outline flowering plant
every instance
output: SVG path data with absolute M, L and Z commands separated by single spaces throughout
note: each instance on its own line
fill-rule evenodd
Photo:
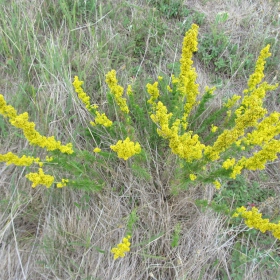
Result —
M 84 185 L 86 181 L 91 185 L 93 180 L 87 171 L 109 166 L 102 158 L 118 159 L 131 163 L 134 157 L 142 157 L 145 152 L 145 139 L 140 139 L 134 126 L 144 121 L 152 125 L 156 135 L 145 134 L 149 145 L 162 141 L 164 151 L 168 150 L 177 158 L 181 173 L 185 181 L 192 184 L 204 183 L 211 184 L 218 190 L 225 187 L 227 179 L 235 179 L 244 170 L 259 170 L 264 169 L 267 162 L 276 160 L 280 149 L 280 142 L 277 138 L 280 132 L 280 113 L 276 112 L 269 113 L 263 106 L 266 93 L 277 88 L 278 84 L 270 84 L 264 81 L 264 69 L 266 60 L 270 55 L 269 44 L 261 51 L 257 61 L 254 73 L 249 77 L 247 89 L 243 90 L 243 95 L 234 95 L 218 109 L 216 113 L 201 123 L 199 128 L 195 125 L 198 118 L 204 112 L 206 104 L 214 97 L 215 88 L 206 87 L 203 93 L 200 92 L 199 86 L 196 82 L 197 74 L 193 64 L 193 53 L 197 51 L 198 26 L 194 24 L 184 37 L 179 74 L 171 76 L 170 82 L 166 82 L 162 76 L 158 76 L 157 82 L 146 84 L 148 96 L 146 104 L 150 113 L 144 117 L 143 110 L 136 103 L 132 85 L 128 85 L 126 91 L 126 98 L 124 89 L 118 82 L 115 70 L 109 71 L 105 78 L 115 107 L 116 117 L 112 118 L 109 114 L 102 112 L 97 104 L 91 104 L 90 97 L 84 92 L 83 83 L 76 75 L 72 84 L 79 99 L 94 119 L 88 122 L 92 125 L 92 130 L 103 129 L 109 132 L 109 140 L 99 141 L 94 138 L 94 148 L 90 151 L 79 151 L 70 143 L 64 145 L 53 136 L 47 137 L 40 134 L 35 128 L 35 124 L 29 121 L 29 116 L 27 112 L 20 114 L 0 96 L 0 113 L 15 127 L 20 129 L 30 145 L 37 146 L 46 150 L 52 157 L 46 156 L 45 160 L 35 157 L 24 155 L 20 157 L 10 152 L 0 155 L 0 161 L 21 166 L 30 166 L 37 163 L 37 172 L 26 173 L 26 178 L 32 182 L 32 186 L 45 185 L 48 189 L 55 181 L 55 176 L 44 173 L 44 168 L 48 163 L 56 164 L 66 169 L 67 179 L 63 178 L 56 182 L 57 187 Z M 276 238 L 280 239 L 279 230 L 280 224 L 270 223 L 268 219 L 263 219 L 261 214 L 255 206 L 250 212 L 244 207 L 237 208 L 233 217 L 242 216 L 249 227 L 253 227 L 263 232 L 270 231 Z M 130 250 L 130 233 L 123 240 L 119 245 L 111 250 L 115 259 L 122 257 Z M 76 175 L 84 169 L 85 180 Z M 68 160 L 63 157 L 72 157 L 74 163 Z M 146 131 L 144 125 L 141 131 Z M 105 183 L 101 180 L 100 186 Z

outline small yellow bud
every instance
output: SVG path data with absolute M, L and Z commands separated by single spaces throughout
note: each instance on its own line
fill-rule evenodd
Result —
M 212 183 L 215 185 L 215 186 L 217 190 L 219 190 L 221 186 L 220 182 L 217 180 Z
M 98 153 L 101 152 L 101 149 L 97 147 L 93 150 L 94 153 Z
M 211 128 L 211 132 L 215 133 L 217 131 L 218 127 L 213 125 L 212 123 Z
M 130 244 L 129 240 L 131 237 L 130 235 L 126 235 L 128 236 L 124 237 L 122 243 L 120 243 L 115 247 L 111 249 L 111 253 L 115 254 L 114 255 L 114 260 L 115 260 L 120 257 L 124 257 L 126 252 L 128 252 L 130 251 L 130 247 L 131 243 Z
M 68 179 L 62 179 L 62 181 L 58 183 L 57 184 L 57 188 L 61 188 L 66 186 L 69 181 Z
M 167 90 L 170 92 L 172 92 L 172 88 L 168 85 L 167 86 Z
M 198 177 L 194 174 L 190 174 L 189 176 L 192 181 L 193 181 Z

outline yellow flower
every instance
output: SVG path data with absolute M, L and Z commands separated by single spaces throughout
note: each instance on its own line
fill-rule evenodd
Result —
M 105 113 L 100 114 L 97 110 L 96 113 L 95 121 L 91 123 L 90 121 L 91 125 L 96 126 L 97 124 L 102 125 L 105 127 L 109 127 L 112 126 L 113 123 L 112 122 L 105 114 Z
M 7 117 L 11 119 L 15 118 L 17 116 L 17 112 L 11 105 L 7 105 L 3 95 L 0 94 L 0 114 L 1 114 L 5 117 Z
M 219 190 L 221 186 L 221 183 L 217 180 L 216 180 L 212 183 L 214 184 L 216 189 Z
M 248 83 L 248 89 L 244 90 L 244 97 L 239 107 L 235 111 L 236 118 L 235 119 L 235 126 L 229 130 L 224 130 L 222 134 L 221 133 L 212 147 L 209 146 L 205 148 L 205 154 L 209 159 L 213 161 L 220 158 L 220 154 L 230 147 L 230 146 L 235 143 L 240 146 L 240 138 L 243 137 L 242 141 L 248 144 L 259 143 L 263 143 L 273 138 L 276 132 L 280 128 L 272 127 L 274 128 L 269 127 L 271 123 L 279 123 L 279 121 L 275 121 L 275 116 L 273 116 L 261 125 L 260 120 L 266 115 L 267 110 L 263 108 L 263 100 L 266 94 L 266 91 L 276 89 L 278 85 L 271 85 L 265 82 L 260 84 L 264 76 L 263 72 L 266 58 L 270 56 L 269 50 L 269 46 L 266 46 L 261 52 L 256 64 L 255 72 L 250 77 Z M 263 154 L 259 153 L 259 161 L 253 162 L 253 160 L 250 162 L 239 164 L 233 168 L 232 178 L 239 174 L 245 165 L 251 168 L 264 168 L 265 158 L 275 159 L 276 143 L 274 143 L 273 153 L 271 148 L 268 153 L 271 154 L 267 157 Z M 225 106 L 229 107 L 233 106 L 240 97 L 234 95 Z M 257 128 L 256 132 L 249 133 L 247 138 L 243 136 L 248 128 Z M 229 109 L 228 113 L 228 117 L 230 116 L 231 112 Z M 265 136 L 267 131 L 270 136 Z M 258 156 L 254 156 L 255 161 Z M 267 146 L 265 151 L 268 151 Z
M 196 134 L 193 135 L 191 131 L 186 132 L 181 135 L 179 134 L 181 124 L 184 129 L 186 129 L 187 123 L 183 122 L 179 119 L 176 119 L 173 123 L 171 127 L 169 123 L 171 118 L 173 114 L 172 113 L 168 113 L 167 108 L 160 100 L 156 105 L 155 108 L 156 111 L 155 114 L 151 114 L 150 117 L 154 123 L 158 125 L 157 133 L 162 137 L 169 140 L 169 146 L 173 153 L 186 160 L 189 162 L 193 161 L 193 160 L 202 158 L 202 152 L 205 146 L 205 145 L 201 144 L 199 140 L 199 136 Z
M 57 184 L 57 188 L 61 188 L 66 186 L 69 181 L 68 179 L 62 179 L 62 181 L 58 183 Z
M 96 153 L 102 152 L 101 151 L 101 149 L 97 147 L 92 151 Z
M 209 159 L 213 161 L 218 159 L 220 158 L 220 154 L 230 147 L 234 142 L 238 140 L 238 138 L 244 134 L 244 131 L 234 128 L 230 130 L 225 129 L 218 137 L 213 146 L 207 146 L 205 149 L 205 155 L 209 157 Z
M 120 110 L 127 114 L 129 113 L 129 109 L 126 102 L 126 99 L 121 96 L 123 96 L 124 88 L 119 85 L 118 86 L 118 81 L 116 77 L 116 71 L 114 70 L 112 70 L 106 74 L 106 82 L 112 93 L 113 94 L 116 101 L 116 102 L 120 108 Z
M 205 90 L 204 88 L 205 94 L 207 92 L 208 93 L 212 95 L 213 95 L 213 94 L 216 89 L 216 87 L 209 88 L 208 86 L 205 86 Z
M 179 78 L 175 77 L 172 73 L 171 78 L 172 84 L 175 85 L 179 84 L 180 81 Z
M 233 168 L 233 170 L 230 176 L 230 178 L 231 178 L 235 179 L 237 175 L 241 174 L 241 170 L 242 171 L 244 166 L 241 164 L 236 164 Z
M 136 154 L 138 154 L 141 152 L 141 148 L 139 143 L 137 142 L 135 143 L 131 141 L 130 140 L 128 136 L 124 141 L 120 140 L 115 144 L 117 145 L 111 145 L 110 147 L 113 151 L 117 152 L 119 158 L 126 160 Z
M 183 41 L 182 54 L 180 61 L 181 66 L 180 69 L 179 81 L 177 87 L 182 96 L 185 96 L 187 101 L 184 107 L 184 112 L 183 121 L 187 121 L 186 120 L 191 110 L 196 103 L 196 99 L 199 93 L 199 86 L 196 82 L 197 74 L 195 68 L 192 67 L 193 63 L 192 57 L 194 52 L 197 51 L 197 47 L 198 43 L 197 39 L 198 33 L 198 28 L 199 28 L 196 24 L 192 24 L 190 30 L 186 32 L 185 36 Z M 173 79 L 173 84 L 178 82 L 174 79 Z
M 172 92 L 172 89 L 168 84 L 167 87 L 168 92 Z
M 235 158 L 231 158 L 233 159 L 228 159 L 225 161 L 224 161 L 222 166 L 224 167 L 222 168 L 228 169 L 232 167 L 235 163 Z
M 159 91 L 158 86 L 158 82 L 156 82 L 153 84 L 148 83 L 146 86 L 148 92 L 151 96 L 151 97 L 147 102 L 151 104 L 154 104 L 155 102 L 158 98 L 160 94 Z
M 255 70 L 255 71 L 250 77 L 248 81 L 248 90 L 244 91 L 247 93 L 247 92 L 252 90 L 261 82 L 264 77 L 264 67 L 266 63 L 266 59 L 271 56 L 271 55 L 270 51 L 269 53 L 270 45 L 267 45 L 266 47 L 261 50 L 260 54 L 256 63 Z
M 129 85 L 127 87 L 127 95 L 129 96 L 133 95 L 133 92 L 132 87 L 133 86 Z
M 7 165 L 13 164 L 19 166 L 29 166 L 35 162 L 39 162 L 40 159 L 24 155 L 21 157 L 16 156 L 16 155 L 11 152 L 9 152 L 5 154 L 0 154 L 0 162 L 6 162 Z
M 73 85 L 77 94 L 78 94 L 79 99 L 81 100 L 89 111 L 92 110 L 94 110 L 96 117 L 95 116 L 95 121 L 90 123 L 92 126 L 96 126 L 98 124 L 102 125 L 106 127 L 110 127 L 112 125 L 112 121 L 108 119 L 108 118 L 105 114 L 105 113 L 100 114 L 97 110 L 98 109 L 98 105 L 96 104 L 91 105 L 90 102 L 90 98 L 83 90 L 82 86 L 84 82 L 79 80 L 80 79 L 76 76 L 75 75 Z
M 73 83 L 72 83 L 76 92 L 77 93 L 79 98 L 84 104 L 89 111 L 90 107 L 90 98 L 83 90 L 82 86 L 84 82 L 79 80 L 78 76 L 75 76 L 74 79 Z
M 261 170 L 265 168 L 265 165 L 267 161 L 273 161 L 278 158 L 277 154 L 279 153 L 280 149 L 280 140 L 273 139 L 261 147 L 263 148 L 259 151 L 254 153 L 253 156 L 243 160 L 243 166 L 244 166 L 249 170 Z
M 229 108 L 233 107 L 236 103 L 236 102 L 242 97 L 234 94 L 225 104 L 226 107 Z
M 277 135 L 280 133 L 280 113 L 276 112 L 272 112 L 269 116 L 265 118 L 259 123 L 258 124 L 256 128 L 253 132 L 247 134 L 246 139 L 246 144 L 263 146 L 262 145 L 266 143 L 267 143 Z
M 212 123 L 211 128 L 211 132 L 215 133 L 217 131 L 218 127 L 213 125 Z
M 158 80 L 161 81 L 163 80 L 163 77 L 162 76 L 158 76 Z
M 53 161 L 53 157 L 46 156 L 46 161 L 49 162 Z
M 132 236 L 128 235 L 124 238 L 123 239 L 121 243 L 120 243 L 115 247 L 111 249 L 111 253 L 115 254 L 114 255 L 114 260 L 118 259 L 120 257 L 124 257 L 126 252 L 128 252 L 130 251 L 130 247 L 131 243 L 129 241 L 131 237 Z
M 39 168 L 38 173 L 30 173 L 25 176 L 28 179 L 33 182 L 32 186 L 33 188 L 40 184 L 45 185 L 48 189 L 51 186 L 54 180 L 54 178 L 53 176 L 44 174 L 43 169 L 41 168 Z
M 189 175 L 190 179 L 191 180 L 193 181 L 196 180 L 197 176 L 195 174 L 191 174 Z
M 264 219 L 263 220 L 262 215 L 256 207 L 252 207 L 252 210 L 248 210 L 243 206 L 238 208 L 237 208 L 235 212 L 232 217 L 237 217 L 241 216 L 244 220 L 246 225 L 250 228 L 254 228 L 260 230 L 263 234 L 267 231 L 271 231 L 274 237 L 278 239 L 280 239 L 280 222 L 276 223 L 270 223 L 269 219 Z
M 157 130 L 159 135 L 165 138 L 168 138 L 172 132 L 170 128 L 169 127 L 169 123 L 171 116 L 172 118 L 172 113 L 168 113 L 167 111 L 167 107 L 163 105 L 163 104 L 160 100 L 156 105 L 156 114 L 151 114 L 150 117 L 154 123 L 158 124 L 160 127 L 161 128 Z
M 35 128 L 35 123 L 28 121 L 29 116 L 27 112 L 25 112 L 22 114 L 18 115 L 15 109 L 11 106 L 6 104 L 4 97 L 0 94 L 0 112 L 4 117 L 8 117 L 10 122 L 13 126 L 22 130 L 26 139 L 28 140 L 31 145 L 36 145 L 42 148 L 46 148 L 48 151 L 59 150 L 63 153 L 71 154 L 74 152 L 72 148 L 71 142 L 66 145 L 61 145 L 61 141 L 56 141 L 54 137 L 46 137 L 41 135 Z

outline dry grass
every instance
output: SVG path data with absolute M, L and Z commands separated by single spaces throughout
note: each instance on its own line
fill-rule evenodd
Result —
M 223 214 L 218 214 L 210 209 L 203 211 L 195 205 L 195 199 L 212 199 L 215 193 L 212 186 L 191 188 L 174 197 L 171 193 L 175 159 L 161 156 L 154 150 L 145 158 L 151 178 L 137 178 L 131 168 L 120 163 L 114 167 L 114 177 L 108 177 L 103 191 L 97 194 L 68 188 L 58 189 L 31 188 L 24 176 L 26 169 L 0 164 L 0 279 L 88 279 L 177 280 L 190 279 L 275 279 L 280 272 L 277 241 L 263 244 L 260 234 L 252 238 L 244 224 L 236 226 L 230 225 Z M 64 142 L 71 141 L 80 149 L 94 147 L 96 143 L 86 142 L 79 127 L 88 127 L 90 115 L 82 108 L 70 85 L 74 75 L 79 75 L 86 83 L 86 90 L 101 107 L 106 109 L 106 89 L 104 81 L 105 73 L 112 68 L 116 68 L 120 82 L 127 85 L 136 76 L 139 90 L 144 91 L 148 78 L 154 79 L 160 72 L 169 75 L 175 70 L 167 65 L 179 60 L 181 43 L 184 34 L 182 24 L 187 16 L 168 18 L 157 12 L 159 1 L 134 0 L 130 1 L 96 1 L 94 12 L 75 19 L 71 14 L 69 19 L 58 12 L 62 9 L 57 0 L 39 1 L 1 1 L 1 11 L 0 37 L 3 36 L 0 58 L 1 94 L 21 112 L 28 111 L 39 130 L 46 135 L 54 135 Z M 227 34 L 240 48 L 239 57 L 241 70 L 245 54 L 250 52 L 255 59 L 267 38 L 274 38 L 278 43 L 280 30 L 279 7 L 278 1 L 185 1 L 184 7 L 205 15 L 205 20 L 200 29 L 201 38 L 208 33 L 219 12 L 228 12 L 229 18 L 218 31 Z M 206 65 L 196 58 L 195 62 L 201 87 L 215 83 L 217 76 L 223 80 L 223 87 L 218 88 L 214 107 L 220 105 L 223 98 L 242 91 L 246 84 L 248 72 L 236 71 L 231 77 L 215 72 L 212 64 Z M 114 261 L 110 249 L 120 241 L 125 233 L 128 216 L 136 206 L 139 219 L 132 236 L 132 250 L 125 258 Z M 0 122 L 0 152 L 32 151 L 25 139 L 19 137 L 14 129 Z M 267 168 L 268 181 L 259 183 L 265 188 L 272 188 L 278 196 L 279 168 L 276 162 Z M 174 229 L 179 222 L 182 228 L 179 245 L 173 249 L 170 245 Z M 279 79 L 279 66 L 271 65 L 267 76 L 268 80 Z M 271 96 L 268 101 L 269 110 L 279 109 L 278 96 Z M 238 260 L 233 258 L 235 251 L 240 253 L 245 259 Z M 235 268 L 240 270 L 240 278 L 233 274 Z M 274 251 L 274 263 L 272 257 L 264 258 Z M 275 209 L 279 209 L 279 203 L 275 202 Z M 280 52 L 275 50 L 278 61 Z M 246 257 L 241 249 L 246 249 Z

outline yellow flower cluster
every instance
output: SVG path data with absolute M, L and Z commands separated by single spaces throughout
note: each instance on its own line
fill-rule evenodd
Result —
M 218 160 L 220 158 L 220 154 L 230 147 L 230 146 L 238 140 L 238 138 L 244 134 L 244 132 L 235 128 L 234 128 L 230 130 L 225 129 L 218 137 L 213 146 L 207 146 L 205 149 L 205 155 L 212 161 Z
M 241 105 L 235 112 L 236 117 L 235 122 L 235 127 L 240 130 L 243 130 L 249 127 L 255 127 L 260 119 L 264 117 L 267 112 L 267 110 L 262 107 L 263 105 L 263 100 L 265 96 L 266 91 L 268 90 L 272 90 L 276 88 L 275 86 L 271 86 L 264 83 L 263 84 L 259 86 L 259 88 L 254 91 L 249 95 L 246 95 L 243 99 Z
M 122 242 L 117 245 L 117 247 L 112 248 L 110 252 L 114 254 L 114 260 L 118 259 L 120 257 L 124 257 L 126 252 L 128 252 L 130 251 L 130 247 L 131 243 L 129 241 L 131 237 L 132 236 L 128 235 L 124 238 L 123 238 Z
M 255 124 L 255 130 L 254 130 L 238 141 L 236 141 L 237 146 L 242 143 L 253 146 L 258 145 L 262 149 L 254 153 L 251 157 L 247 158 L 243 157 L 234 165 L 232 175 L 231 173 L 231 178 L 235 178 L 245 168 L 249 170 L 258 170 L 264 169 L 267 161 L 272 161 L 277 158 L 277 154 L 280 150 L 280 141 L 273 138 L 280 133 L 280 120 L 279 122 L 280 113 L 274 112 L 260 122 Z M 227 170 L 229 167 L 224 166 Z
M 224 166 L 222 167 L 226 169 L 226 170 L 233 167 L 235 163 L 235 158 L 231 158 L 233 159 L 227 159 L 227 160 L 223 162 L 222 166 Z
M 17 115 L 17 112 L 11 105 L 7 105 L 6 100 L 5 102 L 4 96 L 0 94 L 0 114 L 10 119 L 14 119 Z
M 44 174 L 44 172 L 42 168 L 39 168 L 38 173 L 30 173 L 24 176 L 27 178 L 32 182 L 33 182 L 32 186 L 33 188 L 40 184 L 45 185 L 48 189 L 51 186 L 54 181 L 54 177 L 50 175 Z
M 115 144 L 117 145 L 111 145 L 110 147 L 113 151 L 117 152 L 119 158 L 126 160 L 136 154 L 138 154 L 141 152 L 141 148 L 139 143 L 137 142 L 135 143 L 131 141 L 129 137 L 127 137 L 124 141 L 120 140 Z
M 219 190 L 221 187 L 221 183 L 217 180 L 216 179 L 213 183 L 216 189 Z
M 97 147 L 95 148 L 94 148 L 93 152 L 96 153 L 102 152 L 101 151 L 101 149 Z
M 122 97 L 124 92 L 124 88 L 119 85 L 118 86 L 118 81 L 116 77 L 116 71 L 114 70 L 112 70 L 106 74 L 106 82 L 111 91 L 115 98 L 116 102 L 120 108 L 120 110 L 127 114 L 129 113 L 129 109 L 126 102 L 126 99 Z
M 97 110 L 95 113 L 96 113 L 95 121 L 89 123 L 93 126 L 99 125 L 97 124 L 102 125 L 105 127 L 109 127 L 112 126 L 112 121 L 109 119 L 108 118 L 105 114 L 105 113 L 100 114 Z
M 89 111 L 91 109 L 90 98 L 84 91 L 82 87 L 82 86 L 84 82 L 80 80 L 79 80 L 78 76 L 75 76 L 74 79 L 73 83 L 72 83 L 76 92 L 77 93 L 79 98 L 84 104 Z
M 127 91 L 126 92 L 128 96 L 132 96 L 133 94 L 132 86 L 130 85 L 127 86 Z
M 66 186 L 69 181 L 68 179 L 62 179 L 61 182 L 57 183 L 57 188 L 61 188 Z
M 16 155 L 11 152 L 9 152 L 5 154 L 0 154 L 0 162 L 6 162 L 7 165 L 13 164 L 19 166 L 29 166 L 34 163 L 34 162 L 39 163 L 40 159 L 24 155 L 21 157 L 16 156 Z
M 271 223 L 270 223 L 269 219 L 264 219 L 263 220 L 262 215 L 256 207 L 252 207 L 251 211 L 247 210 L 244 206 L 241 207 L 236 209 L 235 214 L 234 212 L 233 217 L 237 217 L 240 216 L 245 219 L 245 224 L 250 228 L 254 228 L 260 230 L 263 234 L 267 231 L 271 231 L 274 237 L 278 239 L 280 239 L 280 222 L 277 223 L 279 224 Z
M 172 132 L 170 128 L 169 127 L 169 122 L 173 114 L 167 112 L 167 108 L 160 100 L 156 105 L 156 112 L 155 114 L 151 114 L 150 117 L 154 123 L 155 123 L 161 127 L 157 129 L 158 134 L 164 138 L 168 138 L 171 136 Z
M 173 85 L 176 86 L 180 83 L 180 79 L 173 74 L 171 76 L 171 80 Z
M 192 67 L 193 63 L 192 57 L 193 52 L 197 51 L 197 45 L 198 25 L 193 24 L 190 30 L 186 34 L 183 41 L 182 54 L 180 61 L 181 65 L 179 77 L 172 76 L 172 83 L 180 93 L 182 100 L 178 102 L 185 102 L 183 114 L 181 118 L 177 119 L 171 124 L 170 123 L 173 114 L 168 112 L 167 107 L 160 101 L 158 99 L 160 95 L 157 81 L 153 84 L 147 84 L 147 90 L 151 97 L 148 101 L 148 103 L 152 104 L 152 108 L 154 112 L 150 116 L 153 122 L 158 125 L 157 133 L 162 137 L 169 140 L 169 146 L 174 154 L 190 162 L 202 158 L 204 145 L 200 143 L 199 138 L 197 134 L 193 135 L 191 130 L 182 134 L 180 130 L 187 130 L 187 119 L 191 110 L 196 103 L 196 98 L 199 93 L 198 88 L 198 84 L 195 83 L 197 76 L 196 69 Z M 160 82 L 161 77 L 157 78 Z M 169 86 L 168 90 L 172 90 Z
M 269 49 L 269 45 L 261 51 L 261 52 L 256 65 L 255 72 L 250 76 L 248 84 L 248 89 L 244 90 L 244 97 L 240 105 L 235 112 L 236 117 L 235 120 L 235 126 L 229 130 L 224 130 L 222 134 L 220 134 L 213 146 L 207 146 L 205 149 L 205 155 L 212 161 L 216 160 L 220 158 L 220 154 L 230 147 L 234 143 L 238 144 L 242 136 L 245 143 L 246 137 L 244 137 L 246 129 L 251 127 L 256 128 L 258 132 L 252 133 L 247 140 L 247 144 L 252 141 L 252 137 L 257 138 L 253 136 L 262 134 L 264 139 L 265 134 L 268 130 L 272 131 L 273 129 L 267 129 L 264 133 L 264 131 L 259 124 L 259 120 L 266 116 L 267 110 L 263 108 L 263 100 L 266 94 L 266 91 L 276 89 L 279 85 L 270 85 L 264 82 L 258 86 L 264 76 L 263 72 L 266 58 L 270 56 Z M 233 106 L 238 99 L 235 95 L 225 106 L 229 107 Z M 236 166 L 234 177 L 243 168 L 239 166 Z M 276 130 L 274 126 L 274 131 Z
M 166 88 L 168 91 L 168 92 L 172 92 L 172 89 L 168 84 Z
M 277 159 L 277 155 L 280 150 L 280 141 L 273 138 L 280 133 L 280 113 L 274 112 L 257 124 L 256 129 L 236 143 L 240 145 L 243 141 L 247 145 L 260 146 L 260 150 L 254 153 L 251 157 L 247 158 L 243 157 L 237 162 L 233 168 L 233 171 L 230 177 L 234 178 L 245 168 L 249 170 L 260 170 L 264 169 L 267 161 L 272 161 Z M 234 162 L 231 166 L 223 165 L 223 167 L 227 169 L 233 166 Z
M 177 133 L 173 133 L 169 140 L 169 145 L 173 153 L 184 159 L 189 162 L 191 162 L 195 160 L 201 159 L 203 154 L 202 153 L 205 146 L 199 141 L 199 137 L 197 134 L 193 135 L 192 136 L 192 131 L 188 131 L 190 132 L 187 132 L 182 135 L 178 135 Z
M 147 102 L 151 104 L 154 104 L 155 102 L 158 98 L 160 94 L 159 91 L 158 86 L 158 82 L 153 83 L 155 84 L 151 84 L 149 83 L 146 85 L 147 91 L 151 96 L 151 97 Z
M 72 144 L 70 143 L 66 145 L 61 145 L 61 141 L 56 141 L 54 137 L 47 137 L 40 135 L 40 133 L 36 131 L 35 127 L 35 123 L 27 121 L 29 117 L 27 112 L 22 114 L 18 115 L 16 110 L 11 106 L 7 105 L 3 95 L 0 95 L 0 112 L 4 117 L 8 117 L 10 122 L 13 126 L 18 128 L 22 130 L 26 139 L 28 140 L 31 145 L 36 145 L 42 148 L 46 148 L 48 151 L 59 150 L 63 153 L 71 154 L 73 153 Z
M 54 161 L 52 160 L 55 158 L 47 156 L 46 156 L 46 159 L 44 159 L 48 162 Z
M 101 113 L 97 111 L 98 107 L 97 105 L 91 105 L 90 102 L 90 98 L 84 91 L 82 87 L 82 86 L 84 82 L 79 80 L 78 76 L 75 76 L 74 78 L 74 82 L 72 83 L 76 92 L 78 95 L 79 99 L 83 102 L 87 109 L 88 110 L 94 110 L 95 114 L 95 121 L 89 123 L 93 126 L 100 125 L 106 126 L 104 127 L 109 127 L 112 125 L 112 121 L 104 114 L 106 113 L 99 114 Z
M 191 180 L 193 181 L 196 180 L 197 176 L 195 174 L 191 174 L 189 175 L 190 179 Z
M 226 107 L 229 108 L 233 107 L 236 103 L 241 97 L 241 96 L 234 94 L 225 104 Z
M 213 125 L 212 123 L 211 128 L 211 132 L 215 133 L 217 131 L 218 127 Z
M 215 86 L 210 88 L 207 86 L 205 86 L 204 91 L 204 92 L 209 94 L 212 95 L 213 95 L 215 90 L 216 90 L 216 87 Z
M 180 130 L 181 120 L 177 119 L 173 122 L 171 129 L 169 123 L 173 113 L 168 113 L 165 105 L 160 101 L 156 105 L 156 113 L 150 115 L 150 116 L 154 123 L 155 123 L 160 127 L 157 129 L 157 133 L 164 138 L 169 139 L 169 146 L 173 153 L 186 160 L 189 162 L 202 158 L 202 153 L 205 145 L 201 144 L 199 140 L 198 134 L 192 135 L 192 131 L 188 131 L 181 135 L 179 135 Z
M 183 41 L 182 54 L 180 61 L 181 66 L 180 69 L 179 82 L 177 86 L 179 90 L 183 97 L 186 97 L 186 103 L 184 107 L 184 115 L 182 119 L 185 122 L 191 110 L 196 103 L 196 99 L 199 93 L 199 86 L 196 82 L 197 74 L 194 67 L 192 67 L 193 63 L 192 57 L 194 52 L 198 50 L 197 46 L 198 44 L 197 35 L 198 37 L 198 31 L 199 27 L 195 24 L 192 24 L 191 28 L 186 33 Z
M 257 145 L 261 146 L 265 143 L 269 143 L 270 140 L 280 133 L 280 113 L 276 112 L 272 112 L 269 116 L 265 118 L 259 123 L 258 124 L 256 128 L 253 132 L 247 134 L 246 138 L 242 141 L 244 142 L 248 145 Z
M 279 153 L 280 149 L 280 140 L 273 139 L 268 143 L 263 145 L 261 150 L 254 153 L 253 156 L 249 157 L 250 158 L 243 157 L 234 165 L 232 175 L 231 173 L 231 178 L 236 178 L 236 175 L 240 174 L 243 168 L 244 169 L 245 168 L 249 170 L 261 170 L 265 168 L 265 165 L 267 161 L 273 161 L 278 158 L 277 155 Z
M 267 45 L 266 47 L 262 49 L 256 63 L 255 70 L 253 74 L 250 77 L 248 81 L 248 90 L 246 90 L 246 92 L 251 91 L 261 82 L 265 75 L 264 74 L 264 68 L 266 63 L 266 59 L 271 56 L 271 55 L 270 51 L 269 53 L 270 45 Z

